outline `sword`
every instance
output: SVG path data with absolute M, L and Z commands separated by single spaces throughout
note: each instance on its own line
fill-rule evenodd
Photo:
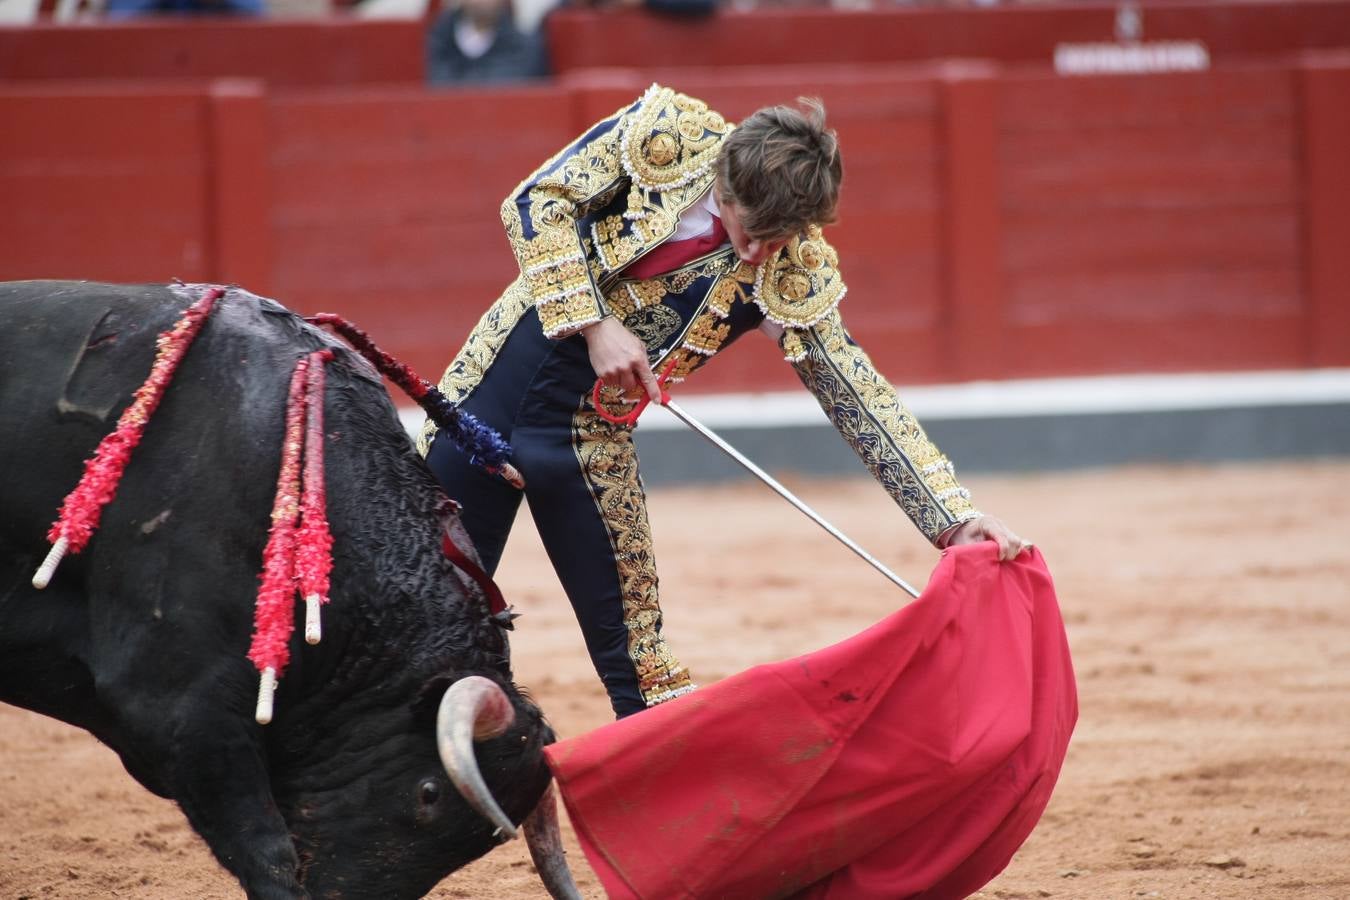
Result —
M 857 555 L 872 566 L 889 580 L 915 598 L 919 597 L 919 592 L 846 535 L 818 514 L 799 498 L 747 457 L 672 401 L 665 388 L 674 360 L 658 377 L 661 393 L 661 405 L 677 418 L 730 457 Z M 593 403 L 598 414 L 606 420 L 616 424 L 634 424 L 650 402 L 650 397 L 645 393 L 631 412 L 619 417 L 611 413 L 602 406 L 600 393 L 603 383 L 597 379 L 593 392 Z

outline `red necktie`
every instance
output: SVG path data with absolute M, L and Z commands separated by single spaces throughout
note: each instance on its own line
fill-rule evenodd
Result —
M 719 217 L 712 216 L 713 229 L 709 234 L 677 241 L 667 240 L 623 270 L 626 276 L 644 279 L 672 271 L 689 262 L 718 248 L 727 240 L 728 234 Z

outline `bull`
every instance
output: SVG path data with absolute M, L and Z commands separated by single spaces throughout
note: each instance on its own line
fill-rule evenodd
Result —
M 151 792 L 176 801 L 218 860 L 254 898 L 415 897 L 489 849 L 539 807 L 536 863 L 554 895 L 568 895 L 543 749 L 554 737 L 539 709 L 513 685 L 506 637 L 442 553 L 441 540 L 453 509 L 417 455 L 376 372 L 344 345 L 273 302 L 233 288 L 219 302 L 176 372 L 87 548 L 65 561 L 41 593 L 30 582 L 46 551 L 46 532 L 85 462 L 128 405 L 154 357 L 156 335 L 169 329 L 194 298 L 187 286 L 121 286 L 76 282 L 16 282 L 0 289 L 0 700 L 85 728 L 118 754 L 127 771 Z M 252 714 L 258 674 L 246 657 L 280 456 L 288 378 L 298 355 L 332 346 L 325 399 L 328 512 L 334 545 L 331 602 L 324 608 L 323 641 L 311 648 L 292 636 L 289 664 L 275 692 L 276 719 L 264 728 Z

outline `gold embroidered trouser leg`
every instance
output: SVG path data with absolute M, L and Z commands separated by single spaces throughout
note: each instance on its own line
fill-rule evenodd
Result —
M 537 528 L 577 615 L 590 655 L 620 717 L 694 690 L 690 677 L 662 639 L 657 577 L 650 530 L 634 447 L 627 429 L 611 426 L 586 408 L 574 415 L 570 436 L 559 435 L 556 429 L 517 428 L 513 435 L 515 458 L 527 478 L 526 496 Z

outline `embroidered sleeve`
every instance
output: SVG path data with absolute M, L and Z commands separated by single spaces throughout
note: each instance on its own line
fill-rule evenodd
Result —
M 600 122 L 523 181 L 503 203 L 501 211 L 507 234 L 534 302 L 545 334 L 551 338 L 564 337 L 608 314 L 588 266 L 579 218 L 596 199 L 611 197 L 625 175 L 617 151 L 623 118 L 642 104 L 638 103 Z
M 952 464 L 927 437 L 920 424 L 902 403 L 893 387 L 877 371 L 868 356 L 850 337 L 835 309 L 808 329 L 786 328 L 779 342 L 804 384 L 815 396 L 829 418 L 869 470 L 927 538 L 934 543 L 949 527 L 980 515 L 971 502 L 969 492 L 957 482 Z

